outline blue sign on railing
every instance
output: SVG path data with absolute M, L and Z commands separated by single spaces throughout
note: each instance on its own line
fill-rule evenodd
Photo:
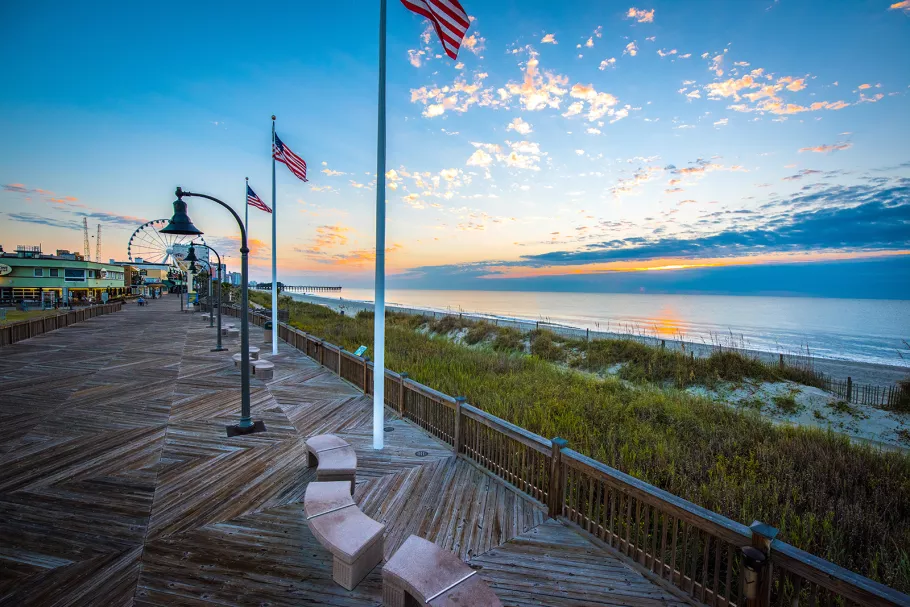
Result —
M 366 352 L 367 348 L 366 346 L 361 346 L 357 348 L 357 350 L 353 353 L 357 356 L 361 356 Z

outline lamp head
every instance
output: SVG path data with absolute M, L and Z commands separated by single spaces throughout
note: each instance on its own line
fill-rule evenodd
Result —
M 194 262 L 199 261 L 195 253 L 195 248 L 193 244 L 191 244 L 188 251 L 188 254 L 185 256 L 184 261 L 189 262 Z
M 191 261 L 189 266 L 188 271 L 192 273 L 196 273 L 197 272 L 197 268 L 195 262 L 196 261 Z
M 159 231 L 162 233 L 180 235 L 187 235 L 194 236 L 203 234 L 203 232 L 194 226 L 187 213 L 187 203 L 182 200 L 183 191 L 178 187 L 176 193 L 178 198 L 173 202 L 174 213 L 167 226 Z

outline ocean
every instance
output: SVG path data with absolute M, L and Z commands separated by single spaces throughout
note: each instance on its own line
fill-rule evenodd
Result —
M 903 340 L 910 341 L 910 300 L 890 300 L 743 296 L 474 291 L 445 290 L 388 290 L 386 303 L 437 311 L 452 311 L 531 321 L 542 321 L 605 332 L 624 333 L 707 344 L 719 343 L 768 352 L 793 354 L 809 352 L 813 357 L 910 367 L 910 349 Z M 372 302 L 373 290 L 344 288 L 341 295 L 343 299 Z

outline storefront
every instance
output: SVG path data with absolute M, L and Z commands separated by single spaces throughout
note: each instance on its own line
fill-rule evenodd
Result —
M 22 301 L 53 308 L 57 305 L 99 303 L 105 299 L 123 296 L 129 292 L 122 266 L 86 261 L 72 254 L 64 256 L 42 255 L 38 247 L 20 247 L 17 253 L 0 253 L 0 305 L 15 305 Z

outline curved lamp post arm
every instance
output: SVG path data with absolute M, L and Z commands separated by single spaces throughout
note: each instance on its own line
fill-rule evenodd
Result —
M 240 229 L 241 235 L 241 253 L 248 253 L 247 242 L 247 236 L 245 227 L 240 217 L 232 207 L 224 202 L 212 196 L 200 193 L 195 193 L 183 190 L 179 187 L 177 187 L 176 194 L 178 198 L 187 197 L 201 197 L 212 201 L 226 208 L 234 217 Z

